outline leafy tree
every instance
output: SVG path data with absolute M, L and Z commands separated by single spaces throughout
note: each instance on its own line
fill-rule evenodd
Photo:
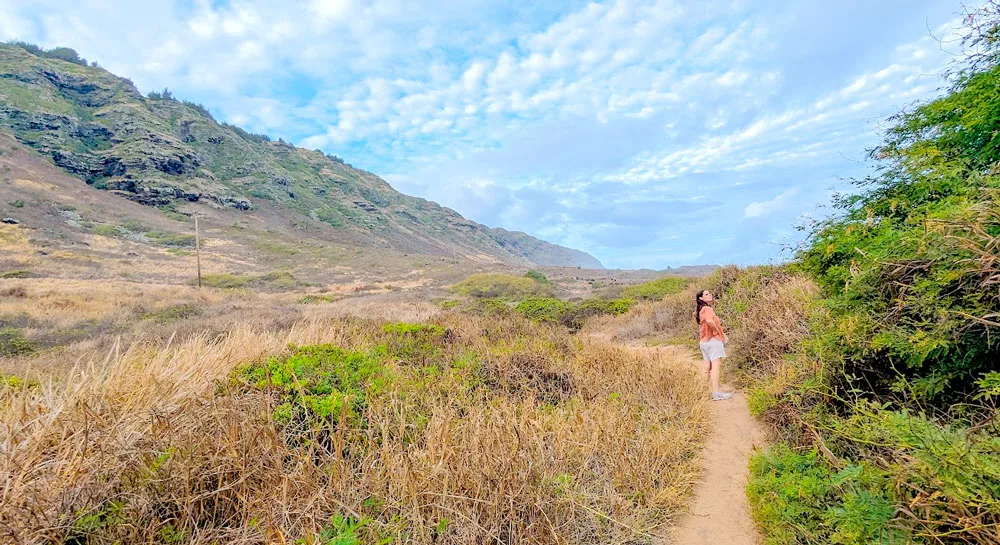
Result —
M 995 254 L 1000 228 L 1000 68 L 997 64 L 999 8 L 993 3 L 972 15 L 967 44 L 976 44 L 980 52 L 951 74 L 951 87 L 944 96 L 896 116 L 883 144 L 870 153 L 880 163 L 874 174 L 858 182 L 861 192 L 837 201 L 844 214 L 818 225 L 809 244 L 799 255 L 802 267 L 818 279 L 829 298 L 837 326 L 830 334 L 843 349 L 844 365 L 853 385 L 882 394 L 895 393 L 909 402 L 932 401 L 945 408 L 975 390 L 975 378 L 1000 368 L 1000 343 L 996 334 L 1000 324 L 999 261 Z
M 151 91 L 148 95 L 149 100 L 175 100 L 173 95 L 168 88 L 164 88 L 161 92 Z

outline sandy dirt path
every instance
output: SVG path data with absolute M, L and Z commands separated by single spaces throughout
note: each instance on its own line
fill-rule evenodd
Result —
M 702 455 L 703 473 L 695 488 L 688 512 L 680 517 L 670 533 L 669 545 L 756 545 L 761 542 L 758 530 L 751 518 L 745 492 L 749 459 L 755 448 L 762 446 L 765 438 L 762 428 L 749 412 L 745 396 L 738 391 L 731 400 L 712 402 L 712 431 Z
M 749 474 L 749 459 L 755 449 L 764 446 L 766 438 L 763 428 L 750 413 L 745 395 L 736 391 L 731 399 L 720 401 L 709 401 L 711 409 L 711 431 L 701 456 L 702 476 L 696 483 L 688 510 L 675 521 L 655 545 L 759 545 L 762 541 L 760 534 L 751 517 L 745 488 Z M 696 357 L 690 348 L 672 345 L 652 347 L 634 341 L 620 345 L 673 365 L 684 365 L 703 373 L 704 362 Z M 732 385 L 724 385 L 725 391 L 733 391 Z M 722 379 L 726 376 L 725 362 Z M 607 342 L 613 341 L 594 335 Z
M 677 519 L 659 545 L 758 545 L 762 541 L 750 514 L 748 502 L 745 495 L 749 459 L 755 449 L 763 446 L 766 438 L 762 426 L 750 415 L 745 395 L 737 391 L 730 400 L 710 402 L 712 429 L 702 453 L 702 475 L 695 485 L 688 511 Z M 646 353 L 672 365 L 688 365 L 700 371 L 704 363 L 693 356 L 690 349 L 678 346 L 648 347 L 629 343 L 629 348 Z M 723 366 L 723 379 L 727 370 Z

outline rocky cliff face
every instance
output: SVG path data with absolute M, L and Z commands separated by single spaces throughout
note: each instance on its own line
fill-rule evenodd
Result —
M 509 263 L 601 268 L 601 264 L 590 255 L 543 241 L 525 234 L 486 227 L 434 202 L 403 195 L 377 176 L 351 167 L 338 158 L 303 149 L 215 121 L 204 107 L 160 95 L 142 96 L 131 82 L 101 69 L 34 55 L 16 45 L 0 45 L 0 129 L 53 160 L 54 164 L 91 185 L 145 205 L 174 211 L 179 204 L 197 203 L 243 211 L 267 204 L 290 214 L 299 214 L 340 232 L 358 244 L 409 252 L 489 258 Z

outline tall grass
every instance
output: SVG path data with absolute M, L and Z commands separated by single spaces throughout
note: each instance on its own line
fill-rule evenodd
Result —
M 76 367 L 65 380 L 0 390 L 0 533 L 12 543 L 301 543 L 386 541 L 420 543 L 616 543 L 648 539 L 679 510 L 695 474 L 695 459 L 706 419 L 700 389 L 680 368 L 600 342 L 571 337 L 562 329 L 521 319 L 442 314 L 433 319 L 441 336 L 415 345 L 399 336 L 422 329 L 409 326 L 386 327 L 381 320 L 315 317 L 279 330 L 238 324 L 222 335 L 198 335 L 184 339 L 121 345 Z M 283 421 L 275 417 L 279 391 L 239 381 L 238 369 L 285 357 L 289 343 L 302 346 L 324 343 L 375 356 L 390 381 L 369 393 L 357 424 L 335 413 L 328 419 Z
M 683 290 L 663 297 L 661 301 L 640 303 L 632 307 L 629 311 L 619 315 L 606 316 L 593 319 L 586 324 L 584 331 L 590 335 L 620 342 L 634 342 L 639 340 L 668 342 L 673 344 L 690 345 L 696 342 L 697 326 L 694 317 L 695 295 L 703 286 L 691 284 Z

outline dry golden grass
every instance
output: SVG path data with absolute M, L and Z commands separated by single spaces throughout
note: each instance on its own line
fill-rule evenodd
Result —
M 186 302 L 207 309 L 185 328 L 176 323 L 157 326 L 156 335 L 131 334 L 131 342 L 77 343 L 73 350 L 50 350 L 15 362 L 20 370 L 78 363 L 33 387 L 0 389 L 0 541 L 16 543 L 294 543 L 321 543 L 316 534 L 336 515 L 368 522 L 349 533 L 364 543 L 382 539 L 411 543 L 618 543 L 647 541 L 680 510 L 694 478 L 707 415 L 700 385 L 682 368 L 640 353 L 515 318 L 478 317 L 441 312 L 420 301 L 350 299 L 322 305 L 296 305 L 293 295 L 264 295 L 173 287 L 145 287 L 129 295 L 122 285 L 80 286 L 80 297 L 66 297 L 76 287 L 15 282 L 30 294 L 13 302 L 0 297 L 0 314 L 26 314 L 59 326 L 72 325 L 72 317 L 135 319 L 134 304 L 141 301 L 145 313 Z M 234 384 L 231 378 L 236 368 L 284 353 L 289 345 L 331 344 L 365 352 L 387 342 L 384 322 L 431 321 L 449 330 L 446 343 L 423 364 L 389 353 L 379 363 L 399 379 L 367 402 L 363 426 L 349 426 L 344 418 L 306 429 L 274 420 L 275 393 Z M 427 377 L 429 363 L 441 370 Z M 40 310 L 27 308 L 38 298 Z
M 588 334 L 620 342 L 641 341 L 688 345 L 696 341 L 697 326 L 694 320 L 695 294 L 704 287 L 694 284 L 681 292 L 667 296 L 662 301 L 642 303 L 635 306 L 626 313 L 618 316 L 611 315 L 592 320 L 587 325 L 584 331 Z
M 713 276 L 659 302 L 640 304 L 621 316 L 609 316 L 589 321 L 585 330 L 589 334 L 615 341 L 626 342 L 641 340 L 651 344 L 662 343 L 694 346 L 697 341 L 697 328 L 694 316 L 696 293 L 702 289 L 709 289 L 719 295 L 715 307 L 723 321 L 729 337 L 729 361 L 749 378 L 771 377 L 782 374 L 786 356 L 808 332 L 808 320 L 819 290 L 811 280 L 778 268 L 764 266 L 741 269 L 726 267 Z
M 786 362 L 786 355 L 794 351 L 799 342 L 808 334 L 810 313 L 819 292 L 815 283 L 805 277 L 769 267 L 751 267 L 743 270 L 738 279 L 729 286 L 724 297 L 718 305 L 717 311 L 726 324 L 729 332 L 731 350 L 735 356 L 730 360 L 739 365 L 742 371 L 757 379 L 768 378 L 782 374 L 782 369 Z

